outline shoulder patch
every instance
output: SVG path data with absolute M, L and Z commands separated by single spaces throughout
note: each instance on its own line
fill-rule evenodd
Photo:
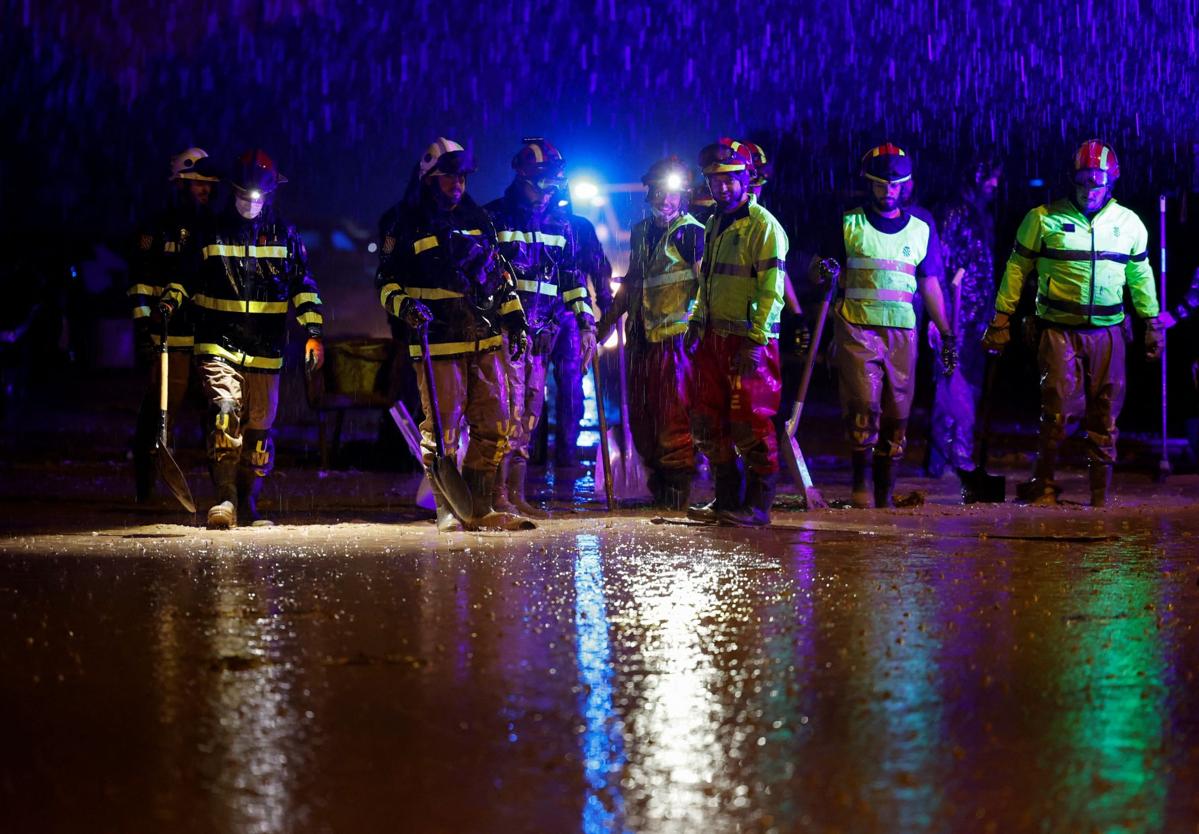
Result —
M 389 235 L 385 236 L 381 250 L 383 254 L 390 254 L 394 250 L 396 241 L 394 236 Z
M 139 243 L 139 248 L 144 251 L 148 251 L 152 248 L 153 238 L 151 235 L 141 235 Z

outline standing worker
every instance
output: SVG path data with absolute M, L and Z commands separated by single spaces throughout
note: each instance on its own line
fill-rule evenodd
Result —
M 133 444 L 136 501 L 141 504 L 151 497 L 156 476 L 153 457 L 160 415 L 160 363 L 156 355 L 160 348 L 162 319 L 158 312 L 158 301 L 170 280 L 177 280 L 184 250 L 197 240 L 199 231 L 211 221 L 211 200 L 214 186 L 219 180 L 208 154 L 201 148 L 191 147 L 172 157 L 170 181 L 172 187 L 169 205 L 139 234 L 138 249 L 131 272 L 133 280 L 127 292 L 132 304 L 135 346 L 140 365 L 149 364 L 149 381 L 139 410 Z M 189 310 L 182 310 L 170 323 L 168 338 L 168 418 L 172 423 L 188 389 L 194 339 L 193 325 Z
M 628 398 L 631 434 L 637 451 L 649 470 L 649 487 L 655 507 L 676 510 L 687 509 L 696 466 L 690 423 L 688 389 L 690 362 L 682 344 L 698 289 L 698 269 L 703 253 L 703 226 L 686 211 L 692 173 L 675 155 L 656 162 L 642 178 L 653 215 L 635 224 L 631 231 L 631 259 L 628 273 L 611 308 L 604 315 L 599 326 L 601 341 L 627 311 L 628 315 Z
M 493 506 L 499 512 L 515 512 L 533 518 L 547 518 L 547 514 L 527 502 L 526 483 L 531 441 L 542 414 L 545 398 L 545 379 L 549 358 L 564 318 L 575 317 L 579 332 L 579 353 L 585 366 L 596 348 L 595 327 L 586 286 L 579 286 L 576 272 L 568 267 L 573 261 L 573 230 L 565 215 L 552 210 L 555 197 L 565 185 L 565 162 L 560 152 L 544 138 L 527 138 L 511 162 L 516 176 L 502 197 L 484 206 L 494 223 L 501 252 L 515 272 L 516 288 L 526 317 L 531 348 L 518 358 L 509 360 L 511 415 L 516 426 L 496 484 Z
M 465 418 L 470 431 L 463 476 L 472 496 L 471 524 L 490 524 L 492 494 L 499 462 L 507 451 L 512 427 L 508 377 L 500 355 L 504 344 L 501 323 L 508 334 L 513 361 L 520 361 L 528 346 L 523 311 L 510 280 L 496 256 L 498 246 L 489 216 L 466 192 L 466 178 L 476 170 L 472 156 L 459 144 L 441 137 L 429 146 L 416 167 L 403 202 L 387 217 L 376 284 L 383 309 L 414 332 L 429 327 L 428 343 L 447 458 L 457 460 L 461 421 Z M 425 466 L 429 466 L 436 452 L 432 398 L 423 373 L 416 374 L 424 416 L 420 427 Z M 446 532 L 464 529 L 435 482 L 433 486 L 438 531 Z M 407 348 L 415 362 L 424 358 L 420 343 Z
M 975 412 L 984 380 L 985 354 L 981 342 L 990 314 L 994 295 L 995 247 L 994 222 L 990 207 L 999 185 L 1003 167 L 990 157 L 980 156 L 973 160 L 964 173 L 958 195 L 938 207 L 936 214 L 943 259 L 942 292 L 945 298 L 957 300 L 949 315 L 960 353 L 957 371 L 936 387 L 932 411 L 926 475 L 940 479 L 947 464 L 960 476 L 975 469 L 973 456 Z
M 1117 422 L 1125 394 L 1124 288 L 1128 286 L 1135 311 L 1146 321 L 1145 354 L 1150 361 L 1161 357 L 1165 337 L 1152 270 L 1148 262 L 1148 233 L 1140 218 L 1112 198 L 1112 189 L 1119 176 L 1119 163 L 1112 147 L 1093 138 L 1079 146 L 1073 158 L 1073 193 L 1069 197 L 1032 209 L 1022 221 L 995 300 L 995 314 L 984 335 L 984 347 L 1000 353 L 1010 340 L 1010 321 L 1026 278 L 1035 269 L 1037 273 L 1036 323 L 1039 328 L 1038 355 L 1041 383 L 1041 409 L 1038 454 L 1032 478 L 1017 488 L 1018 497 L 1038 505 L 1056 504 L 1061 491 L 1053 477 L 1061 444 L 1081 418 L 1085 422 L 1092 507 L 1103 507 L 1107 501 L 1116 454 Z
M 289 303 L 307 336 L 304 352 L 307 371 L 316 372 L 324 362 L 322 305 L 316 284 L 309 271 L 305 247 L 295 228 L 283 222 L 274 208 L 274 191 L 286 181 L 266 152 L 256 148 L 243 153 L 235 162 L 231 178 L 234 200 L 199 241 L 180 282 L 168 284 L 159 307 L 169 317 L 189 299 L 196 311 L 195 355 L 211 418 L 207 448 L 217 501 L 207 512 L 207 527 L 226 530 L 240 523 L 269 524 L 258 512 L 257 499 L 274 463 L 273 424 L 277 415 L 280 378 L 286 341 Z
M 861 507 L 891 507 L 897 464 L 905 451 L 907 422 L 910 415 L 917 355 L 916 318 L 913 301 L 918 290 L 942 341 L 941 357 L 946 374 L 952 374 L 956 363 L 956 344 L 945 313 L 939 278 L 942 271 L 939 245 L 934 225 L 900 206 L 903 184 L 912 178 L 911 158 L 897 146 L 887 142 L 868 151 L 861 160 L 860 173 L 869 186 L 866 203 L 843 214 L 838 236 L 828 247 L 845 267 L 835 307 L 834 337 L 841 403 L 852 445 L 852 504 Z M 873 497 L 867 487 L 867 466 L 872 463 Z
M 684 347 L 693 358 L 690 392 L 692 430 L 697 447 L 712 463 L 717 491 L 711 504 L 691 506 L 687 515 L 696 520 L 743 526 L 768 526 L 778 475 L 777 439 L 772 419 L 778 411 L 781 389 L 778 336 L 788 242 L 786 234 L 774 216 L 749 197 L 752 161 L 747 148 L 737 142 L 717 142 L 702 149 L 699 162 L 716 203 L 716 211 L 707 221 L 696 302 L 686 331 Z M 744 478 L 737 458 L 745 467 Z

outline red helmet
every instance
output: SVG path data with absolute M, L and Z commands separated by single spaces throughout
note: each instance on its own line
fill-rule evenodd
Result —
M 882 183 L 902 183 L 911 179 L 913 168 L 911 160 L 905 151 L 890 142 L 886 142 L 867 151 L 861 160 L 860 175 L 869 180 Z
M 715 203 L 706 179 L 701 179 L 692 194 L 689 202 L 692 207 L 701 208 L 713 207 Z
M 1079 182 L 1080 178 L 1089 179 L 1094 185 L 1106 185 L 1114 183 L 1118 179 L 1120 171 L 1117 157 L 1111 146 L 1097 139 L 1090 139 L 1081 144 L 1075 153 L 1073 161 L 1073 175 L 1075 182 Z M 1101 172 L 1106 176 L 1097 176 L 1095 172 Z
M 524 144 L 512 160 L 512 167 L 519 176 L 534 181 L 541 179 L 564 180 L 565 161 L 561 153 L 545 138 L 527 138 L 522 140 Z
M 737 172 L 752 172 L 753 162 L 748 148 L 744 144 L 731 139 L 725 138 L 702 148 L 699 157 L 699 164 L 705 176 L 713 174 Z
M 287 179 L 277 171 L 274 161 L 263 150 L 255 148 L 244 152 L 235 161 L 231 181 L 234 188 L 241 192 L 258 191 L 263 196 L 270 194 L 280 185 L 286 183 Z

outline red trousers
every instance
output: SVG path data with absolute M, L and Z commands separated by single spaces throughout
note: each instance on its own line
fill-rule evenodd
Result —
M 688 379 L 690 362 L 682 347 L 682 335 L 656 342 L 641 342 L 633 339 L 629 345 L 628 399 L 631 434 L 637 451 L 647 466 L 654 470 L 694 472 L 695 460 L 688 404 Z
M 708 332 L 703 337 L 692 361 L 690 396 L 692 433 L 698 450 L 707 456 L 713 467 L 732 464 L 739 453 L 747 469 L 763 477 L 778 473 L 778 450 L 773 418 L 779 409 L 781 394 L 781 378 L 778 341 L 773 339 L 763 348 L 764 362 L 749 375 L 732 374 L 731 365 L 746 337 Z

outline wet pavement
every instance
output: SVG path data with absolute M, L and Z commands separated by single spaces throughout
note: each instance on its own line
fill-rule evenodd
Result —
M 398 523 L 416 515 L 384 504 L 347 506 L 317 520 L 297 509 L 279 526 L 216 534 L 188 525 L 165 508 L 139 516 L 106 496 L 54 506 L 10 496 L 1 501 L 8 533 L 0 540 L 0 709 L 7 718 L 0 760 L 0 831 L 445 831 L 1179 832 L 1199 830 L 1199 633 L 1199 517 L 1194 513 L 1195 475 L 1160 486 L 1122 475 L 1120 503 L 1111 510 L 953 507 L 951 484 L 917 481 L 931 502 L 912 510 L 779 512 L 775 529 L 749 531 L 652 522 L 649 511 L 605 515 L 596 504 L 563 511 L 535 534 L 436 534 L 430 522 Z M 306 473 L 333 494 L 347 494 L 346 479 L 384 476 Z

